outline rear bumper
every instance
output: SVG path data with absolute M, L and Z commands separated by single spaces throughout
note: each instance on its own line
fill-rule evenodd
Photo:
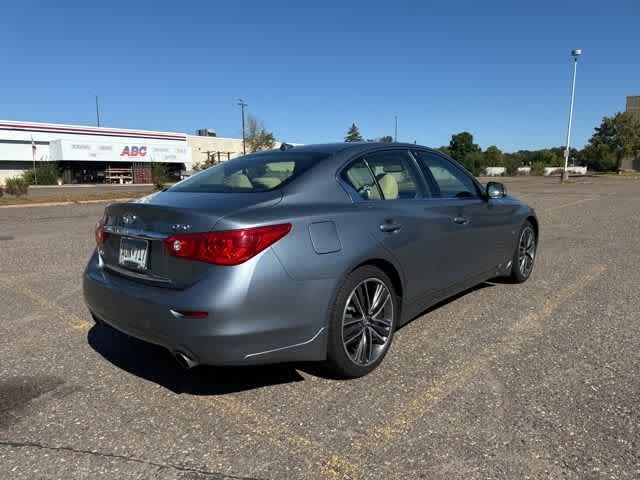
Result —
M 129 335 L 188 355 L 198 363 L 214 365 L 241 365 L 299 361 L 323 360 L 326 356 L 326 325 L 327 311 L 335 286 L 335 280 L 294 281 L 288 276 L 273 253 L 268 249 L 262 254 L 243 265 L 235 267 L 214 267 L 208 275 L 187 289 L 177 290 L 147 285 L 110 272 L 99 266 L 97 254 L 93 254 L 85 271 L 83 281 L 84 298 L 89 309 L 100 320 Z M 206 310 L 209 316 L 205 319 L 176 318 L 169 310 Z

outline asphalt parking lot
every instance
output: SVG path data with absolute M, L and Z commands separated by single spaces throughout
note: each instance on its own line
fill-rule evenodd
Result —
M 81 298 L 81 274 L 93 246 L 92 227 L 105 205 L 80 205 L 0 209 L 0 479 L 104 478 L 109 479 L 470 479 L 607 479 L 640 478 L 640 181 L 610 177 L 581 179 L 570 185 L 559 185 L 556 178 L 518 178 L 505 180 L 511 192 L 534 206 L 541 222 L 541 246 L 532 278 L 525 284 L 486 283 L 431 310 L 398 331 L 391 350 L 380 368 L 366 378 L 341 382 L 317 376 L 313 368 L 285 366 L 228 369 L 203 367 L 183 373 L 165 350 L 127 337 L 107 327 L 94 326 Z

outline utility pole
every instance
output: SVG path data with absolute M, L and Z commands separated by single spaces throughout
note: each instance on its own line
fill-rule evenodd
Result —
M 569 181 L 568 166 L 568 162 L 570 150 L 570 146 L 572 121 L 575 93 L 576 78 L 578 57 L 582 54 L 582 50 L 576 49 L 572 50 L 571 54 L 574 60 L 573 67 L 573 74 L 570 107 L 568 127 L 567 134 L 567 139 L 566 148 L 564 153 L 565 160 L 564 167 L 561 178 L 561 182 Z
M 37 184 L 37 179 L 36 158 L 36 150 L 37 148 L 33 138 L 33 136 L 31 136 L 32 148 L 32 159 L 33 163 L 34 179 L 34 183 Z
M 398 143 L 397 142 L 398 126 L 398 118 L 396 114 L 395 116 L 395 127 L 394 142 Z
M 96 112 L 97 126 L 100 127 L 100 115 L 99 108 L 98 97 L 96 94 L 95 98 Z
M 246 148 L 245 129 L 245 117 L 244 110 L 247 105 L 248 107 L 248 105 L 243 99 L 239 99 L 237 105 L 241 106 L 242 128 L 243 152 L 243 155 L 246 155 Z

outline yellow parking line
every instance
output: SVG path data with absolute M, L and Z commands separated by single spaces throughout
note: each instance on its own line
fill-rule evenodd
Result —
M 466 365 L 460 369 L 446 374 L 435 380 L 428 388 L 423 391 L 405 407 L 401 409 L 400 413 L 385 425 L 370 432 L 364 446 L 372 446 L 374 443 L 382 445 L 392 440 L 402 434 L 413 422 L 422 417 L 461 386 L 468 381 L 471 376 L 479 370 L 480 364 L 474 364 L 472 365 Z
M 233 397 L 220 397 L 212 399 L 216 409 L 227 416 L 237 418 L 238 423 L 253 433 L 259 434 L 278 447 L 297 454 L 310 466 L 318 469 L 323 478 L 334 480 L 355 480 L 362 477 L 359 468 L 337 453 L 323 455 L 323 446 L 301 436 L 294 434 L 280 424 L 259 413 Z M 76 330 L 85 330 L 91 327 L 93 323 L 82 319 L 75 315 L 61 308 L 41 295 L 26 287 L 0 279 L 0 284 L 28 298 L 47 311 L 55 314 L 64 321 L 67 325 Z
M 263 436 L 271 443 L 279 448 L 297 455 L 312 468 L 317 468 L 322 477 L 333 480 L 355 480 L 362 477 L 360 468 L 343 457 L 335 453 L 327 455 L 323 453 L 323 446 L 309 439 L 293 433 L 284 426 L 265 415 L 257 412 L 252 408 L 241 401 L 230 396 L 220 396 L 209 399 L 215 408 L 229 418 L 236 418 L 239 425 L 253 433 Z
M 279 423 L 275 422 L 265 415 L 259 414 L 251 408 L 238 400 L 231 397 L 216 397 L 212 400 L 218 411 L 228 416 L 237 418 L 237 422 L 250 431 L 265 437 L 272 443 L 282 449 L 295 453 L 313 468 L 317 468 L 321 477 L 333 480 L 355 480 L 362 477 L 359 468 L 336 453 L 326 455 L 322 453 L 323 446 L 301 436 L 294 434 Z M 82 319 L 67 311 L 30 289 L 15 283 L 0 279 L 0 284 L 5 287 L 28 298 L 47 311 L 55 314 L 74 330 L 85 330 L 91 327 L 93 323 Z
M 377 445 L 383 445 L 393 441 L 403 434 L 408 428 L 470 380 L 482 367 L 487 365 L 495 356 L 513 350 L 514 345 L 524 342 L 530 335 L 540 333 L 543 329 L 541 323 L 551 315 L 559 306 L 584 288 L 605 271 L 606 267 L 598 265 L 587 272 L 553 298 L 545 301 L 539 310 L 528 315 L 512 326 L 504 344 L 501 349 L 486 349 L 472 361 L 453 371 L 449 372 L 432 382 L 415 398 L 404 407 L 399 409 L 400 413 L 385 424 L 372 430 L 365 439 L 353 446 L 357 450 L 364 448 L 374 451 Z M 275 446 L 299 456 L 310 467 L 318 470 L 319 475 L 323 478 L 334 480 L 354 480 L 363 477 L 362 468 L 345 456 L 335 453 L 326 453 L 326 446 L 294 433 L 281 424 L 267 416 L 259 413 L 243 402 L 230 396 L 208 398 L 215 408 L 228 418 L 237 419 L 237 423 L 246 429 L 265 438 Z M 86 330 L 93 324 L 67 311 L 27 287 L 9 283 L 0 279 L 0 283 L 32 300 L 37 304 L 60 317 L 67 325 L 76 330 Z M 583 203 L 592 199 L 584 199 L 571 204 Z M 514 334 L 521 335 L 514 339 Z M 562 208 L 570 204 L 555 208 Z
M 594 197 L 587 197 L 589 198 L 585 198 L 564 204 L 543 209 L 548 212 L 563 209 L 572 206 L 579 205 L 585 203 L 586 203 L 595 199 Z
M 559 293 L 555 298 L 548 299 L 537 312 L 532 312 L 520 321 L 511 326 L 512 333 L 531 333 L 536 332 L 541 329 L 541 322 L 546 319 L 564 302 L 572 297 L 586 286 L 591 283 L 607 269 L 602 265 L 597 265 L 576 279 L 576 281 L 563 289 Z
M 488 348 L 471 361 L 454 371 L 445 374 L 434 381 L 405 407 L 398 409 L 400 413 L 384 425 L 369 432 L 366 439 L 353 446 L 358 449 L 364 448 L 374 451 L 377 445 L 384 445 L 392 442 L 398 438 L 414 423 L 453 393 L 464 385 L 483 367 L 490 363 L 495 357 L 513 350 L 533 335 L 542 333 L 542 322 L 546 319 L 564 302 L 572 297 L 593 281 L 607 269 L 603 265 L 598 265 L 581 276 L 572 284 L 559 292 L 557 296 L 544 302 L 539 310 L 528 315 L 511 327 L 510 332 L 505 338 L 505 342 L 501 348 Z M 513 334 L 522 334 L 515 338 Z

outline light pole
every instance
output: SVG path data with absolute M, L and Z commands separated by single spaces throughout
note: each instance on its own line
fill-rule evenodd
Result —
M 34 170 L 34 183 L 37 184 L 37 178 L 36 159 L 36 150 L 37 148 L 33 138 L 33 136 L 31 136 L 32 150 L 33 172 Z
M 246 149 L 245 130 L 245 123 L 244 110 L 247 105 L 248 107 L 248 105 L 243 99 L 239 99 L 238 104 L 241 108 L 242 125 L 242 129 L 243 151 L 243 155 L 246 155 Z
M 398 143 L 397 142 L 398 124 L 398 118 L 396 114 L 395 117 L 395 125 L 394 138 L 394 142 Z
M 578 57 L 582 54 L 582 50 L 578 49 L 574 49 L 571 53 L 574 61 L 573 64 L 573 74 L 571 95 L 569 116 L 566 148 L 564 154 L 565 159 L 563 173 L 562 171 L 561 182 L 565 182 L 569 179 L 568 168 L 568 163 L 570 148 L 571 134 L 573 110 L 575 94 L 575 90 L 577 67 Z
M 98 96 L 96 95 L 95 97 L 96 113 L 97 127 L 100 127 L 100 114 L 99 107 Z

